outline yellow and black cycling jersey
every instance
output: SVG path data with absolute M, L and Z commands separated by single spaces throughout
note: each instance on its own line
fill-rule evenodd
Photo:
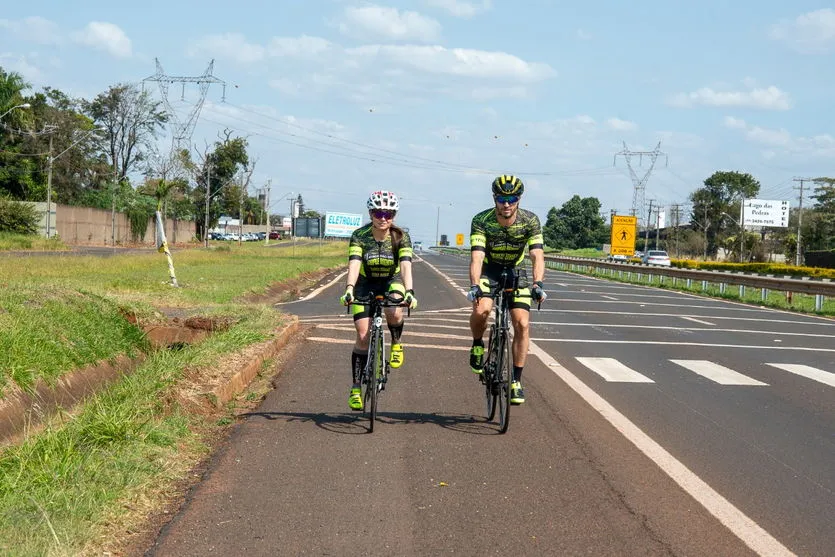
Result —
M 544 242 L 539 218 L 535 213 L 519 208 L 514 223 L 506 227 L 499 224 L 495 208 L 491 208 L 475 215 L 472 219 L 470 241 L 471 251 L 485 251 L 485 264 L 515 267 L 521 263 L 524 258 L 525 248 L 532 249 L 543 249 Z
M 362 265 L 360 271 L 360 276 L 370 279 L 380 279 L 392 277 L 399 273 L 401 261 L 411 261 L 413 255 L 411 242 L 408 234 L 405 230 L 400 243 L 397 258 L 393 252 L 391 234 L 387 235 L 384 240 L 379 242 L 374 238 L 371 223 L 354 230 L 349 243 L 349 260 L 362 260 Z

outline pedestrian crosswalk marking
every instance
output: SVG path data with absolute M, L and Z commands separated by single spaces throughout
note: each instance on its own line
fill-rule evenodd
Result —
M 772 366 L 809 379 L 823 383 L 830 386 L 835 387 L 835 373 L 828 372 L 820 369 L 805 365 L 799 364 L 767 363 L 766 365 Z
M 609 382 L 651 383 L 655 383 L 653 380 L 633 370 L 614 358 L 588 357 L 575 357 L 579 362 L 602 377 Z
M 736 385 L 767 386 L 767 384 L 744 375 L 719 364 L 706 360 L 685 360 L 671 359 L 670 361 L 708 379 L 722 385 Z

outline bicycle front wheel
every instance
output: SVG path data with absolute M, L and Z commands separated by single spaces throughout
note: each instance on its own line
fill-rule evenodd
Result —
M 493 420 L 496 411 L 497 401 L 497 392 L 495 381 L 498 358 L 498 354 L 495 348 L 498 347 L 496 336 L 496 327 L 492 324 L 488 338 L 488 344 L 485 353 L 484 366 L 482 372 L 482 380 L 485 390 L 486 412 L 486 417 L 488 421 Z
M 373 432 L 375 422 L 377 415 L 377 408 L 383 370 L 384 360 L 384 348 L 382 334 L 382 329 L 376 328 L 373 332 L 373 343 L 374 345 L 372 353 L 373 362 L 370 368 L 371 374 L 369 392 L 370 390 L 370 405 L 369 410 L 370 416 L 370 422 L 369 431 Z
M 497 400 L 499 408 L 499 417 L 500 433 L 504 433 L 508 430 L 510 417 L 510 407 L 513 358 L 512 357 L 512 342 L 505 330 L 500 336 L 501 340 L 499 351 L 499 364 L 496 376 L 497 382 L 499 386 Z

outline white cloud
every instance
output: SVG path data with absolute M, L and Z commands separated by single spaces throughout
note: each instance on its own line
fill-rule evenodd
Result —
M 717 91 L 708 87 L 704 87 L 689 93 L 680 93 L 673 96 L 668 102 L 672 106 L 687 108 L 698 106 L 750 108 L 768 110 L 787 110 L 791 108 L 791 101 L 789 95 L 775 86 L 770 86 L 766 88 L 758 88 L 747 91 Z
M 360 47 L 347 49 L 348 55 L 360 59 L 389 61 L 418 70 L 433 74 L 451 75 L 474 78 L 504 78 L 530 82 L 543 80 L 557 74 L 552 68 L 546 64 L 528 62 L 508 53 L 496 51 L 486 51 L 460 48 L 448 49 L 441 46 L 401 45 L 366 45 Z
M 249 43 L 243 35 L 238 33 L 226 33 L 206 36 L 192 44 L 188 49 L 188 55 L 193 56 L 198 56 L 204 53 L 215 54 L 223 53 L 223 58 L 245 64 L 259 62 L 265 57 L 266 49 L 260 45 Z
M 491 0 L 483 0 L 480 2 L 473 2 L 461 0 L 425 0 L 425 3 L 430 6 L 442 9 L 455 17 L 470 18 L 480 13 L 492 9 L 492 4 Z
M 799 16 L 794 20 L 784 20 L 772 26 L 769 34 L 772 39 L 781 41 L 786 43 L 799 52 L 810 53 L 817 53 L 826 52 L 835 47 L 835 10 L 827 8 L 806 13 Z
M 348 7 L 344 9 L 343 18 L 338 27 L 343 34 L 357 38 L 368 39 L 368 38 L 400 41 L 409 40 L 416 40 L 422 42 L 431 42 L 437 40 L 441 33 L 441 26 L 439 22 L 413 11 L 400 11 L 395 8 L 374 5 L 359 7 Z
M 577 29 L 576 33 L 579 40 L 583 40 L 585 41 L 593 39 L 593 35 L 583 29 Z
M 89 23 L 83 30 L 73 33 L 72 38 L 77 42 L 84 45 L 104 51 L 115 57 L 124 58 L 132 56 L 132 48 L 131 41 L 120 27 L 114 24 L 107 22 L 100 22 L 94 21 Z
M 0 52 L 0 65 L 7 71 L 16 72 L 20 74 L 26 82 L 32 85 L 44 84 L 45 78 L 44 72 L 27 57 L 10 53 L 4 53 Z
M 61 43 L 59 28 L 57 24 L 44 18 L 37 16 L 16 20 L 0 19 L 0 29 L 5 29 L 15 37 L 19 39 L 46 45 Z
M 624 120 L 614 117 L 607 120 L 607 124 L 611 129 L 619 131 L 629 131 L 637 129 L 637 125 L 633 122 Z
M 779 129 L 766 128 L 749 124 L 743 120 L 731 117 L 725 117 L 723 124 L 729 128 L 744 131 L 746 140 L 769 148 L 762 154 L 774 156 L 781 153 L 812 158 L 830 158 L 835 156 L 835 137 L 828 134 L 821 134 L 809 137 L 791 135 L 789 131 L 783 128 Z
M 274 37 L 270 42 L 268 46 L 269 55 L 278 57 L 283 56 L 303 57 L 308 56 L 315 56 L 326 52 L 335 46 L 327 40 L 322 38 L 303 35 L 297 38 L 283 37 Z

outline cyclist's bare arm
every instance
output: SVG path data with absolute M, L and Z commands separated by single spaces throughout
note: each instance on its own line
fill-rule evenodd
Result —
M 533 276 L 533 281 L 544 281 L 545 262 L 544 257 L 544 249 L 530 249 L 529 253 L 532 264 Z
M 400 267 L 401 273 L 403 280 L 404 289 L 408 291 L 413 289 L 412 268 L 412 261 L 400 261 Z
M 349 261 L 348 266 L 348 270 L 346 282 L 346 286 L 355 286 L 361 269 L 362 261 L 358 259 L 354 259 Z
M 480 284 L 481 273 L 482 273 L 483 262 L 485 258 L 485 251 L 473 250 L 471 253 L 471 258 L 469 271 L 470 277 L 470 284 L 475 285 Z

